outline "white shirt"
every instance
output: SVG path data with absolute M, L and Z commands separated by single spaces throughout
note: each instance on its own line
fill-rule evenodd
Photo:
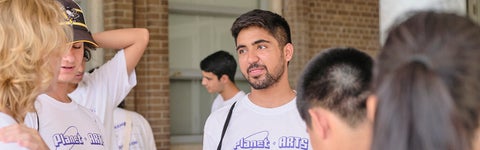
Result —
M 212 105 L 211 112 L 213 112 L 218 109 L 228 105 L 229 106 L 238 100 L 242 98 L 246 95 L 245 94 L 243 91 L 239 91 L 235 96 L 227 100 L 223 100 L 223 98 L 219 93 L 217 96 L 214 100 Z
M 150 125 L 146 119 L 142 116 L 136 112 L 130 111 L 120 108 L 116 108 L 114 112 L 114 133 L 117 140 L 118 147 L 116 148 L 120 150 L 124 147 L 123 142 L 127 135 L 126 127 L 127 117 L 131 117 L 130 118 L 131 131 L 129 132 L 130 136 L 129 146 L 128 150 L 156 150 L 156 147 L 152 130 Z
M 133 87 L 137 84 L 135 70 L 128 76 L 124 50 L 119 50 L 113 58 L 101 66 L 92 73 L 88 74 L 86 73 L 76 89 L 68 95 L 72 98 L 72 100 L 94 112 L 104 124 L 106 138 L 104 138 L 107 143 L 107 149 L 114 149 L 115 145 L 117 145 L 116 141 L 113 137 L 113 114 L 114 110 L 118 105 L 128 94 Z
M 288 103 L 276 108 L 266 108 L 253 104 L 246 94 L 242 99 L 238 100 L 233 110 L 232 116 L 223 140 L 222 149 L 235 149 L 239 150 L 264 149 L 269 149 L 308 150 L 312 149 L 306 126 L 300 116 L 296 106 L 296 98 L 292 100 Z M 220 140 L 221 135 L 224 123 L 230 109 L 230 107 L 223 107 L 218 110 L 210 114 L 206 122 L 204 130 L 203 150 L 209 150 L 216 149 Z
M 64 103 L 56 100 L 46 94 L 42 94 L 37 97 L 35 104 L 39 120 L 31 119 L 36 117 L 34 113 L 28 113 L 25 120 L 25 125 L 32 127 L 36 127 L 38 120 L 39 126 L 37 127 L 40 135 L 50 149 L 87 149 L 92 150 L 99 149 L 105 149 L 104 128 L 98 117 L 89 110 L 78 104 L 73 101 L 69 103 Z

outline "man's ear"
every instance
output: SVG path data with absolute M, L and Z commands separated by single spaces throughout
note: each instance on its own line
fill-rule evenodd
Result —
M 322 140 L 326 139 L 329 135 L 328 135 L 330 131 L 330 126 L 327 117 L 323 114 L 322 116 L 322 112 L 321 108 L 312 108 L 308 110 L 308 111 L 311 117 L 311 123 L 310 132 L 315 132 L 313 133 L 319 136 Z
M 370 122 L 374 122 L 377 105 L 377 101 L 378 102 L 377 96 L 372 94 L 373 95 L 370 95 L 367 99 L 367 103 L 366 101 L 367 107 L 366 105 L 367 109 L 367 118 Z
M 293 57 L 294 49 L 293 44 L 289 43 L 287 43 L 284 47 L 284 56 L 287 61 L 291 61 L 291 60 Z

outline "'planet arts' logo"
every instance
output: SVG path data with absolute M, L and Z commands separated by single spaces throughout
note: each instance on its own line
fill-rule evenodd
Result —
M 74 147 L 76 145 L 103 145 L 103 140 L 101 134 L 95 133 L 88 133 L 86 137 L 82 136 L 79 132 L 77 128 L 73 126 L 71 126 L 66 129 L 64 133 L 60 133 L 54 134 L 52 138 L 56 149 L 70 149 Z
M 276 141 L 270 141 L 269 138 L 269 132 L 267 131 L 261 131 L 240 139 L 236 144 L 234 148 L 236 150 L 249 149 L 247 150 L 262 149 L 291 149 L 308 150 L 309 144 L 309 139 L 307 138 L 298 137 L 294 136 L 282 136 Z

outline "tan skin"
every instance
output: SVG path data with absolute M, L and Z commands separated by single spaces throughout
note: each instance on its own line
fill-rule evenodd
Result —
M 367 119 L 357 125 L 353 127 L 345 122 L 342 118 L 335 113 L 321 107 L 313 107 L 308 110 L 308 112 L 311 117 L 311 125 L 307 128 L 311 141 L 313 149 L 326 150 L 349 150 L 353 149 L 362 150 L 366 150 L 370 149 L 372 133 L 373 122 Z
M 58 101 L 65 103 L 70 103 L 71 99 L 68 97 L 69 91 L 67 90 L 69 85 L 69 82 L 73 80 L 77 77 L 78 71 L 79 70 L 83 70 L 84 54 L 84 43 L 82 42 L 77 42 L 72 44 L 71 48 L 62 58 L 60 72 L 58 77 L 58 81 L 53 85 L 51 89 L 45 93 Z
M 45 144 L 40 136 L 37 131 L 22 124 L 14 124 L 12 125 L 0 128 L 0 140 L 7 143 L 11 142 L 15 142 L 19 144 L 21 146 L 27 148 L 31 150 L 48 150 L 48 146 Z M 0 111 L 7 114 L 11 114 L 9 110 L 7 109 L 3 109 Z
M 31 150 L 49 150 L 48 146 L 45 144 L 43 140 L 39 134 L 37 130 L 28 127 L 22 124 L 14 124 L 16 125 L 5 126 L 7 127 L 0 128 L 0 133 L 2 133 L 0 136 L 0 141 L 11 142 L 16 142 L 21 146 Z
M 280 46 L 277 40 L 264 29 L 257 27 L 249 27 L 240 31 L 236 41 L 236 48 L 240 70 L 250 83 L 261 84 L 267 81 L 267 76 L 270 75 L 278 80 L 265 88 L 257 89 L 251 86 L 251 92 L 249 95 L 250 100 L 255 104 L 267 108 L 272 108 L 281 106 L 291 101 L 295 97 L 295 93 L 290 86 L 288 79 L 288 70 L 287 63 L 292 59 L 294 50 L 293 46 L 290 42 L 284 46 Z M 249 67 L 254 66 L 255 63 L 258 67 Z
M 222 75 L 219 80 L 218 77 L 214 74 L 215 73 L 202 71 L 202 85 L 206 88 L 209 93 L 219 93 L 222 97 L 224 101 L 233 98 L 240 90 L 228 77 L 226 74 Z
M 219 93 L 223 91 L 224 87 L 223 83 L 222 85 L 223 80 L 221 76 L 220 80 L 214 73 L 210 72 L 201 71 L 202 76 L 202 80 L 201 84 L 205 87 L 208 92 L 212 94 L 217 93 Z

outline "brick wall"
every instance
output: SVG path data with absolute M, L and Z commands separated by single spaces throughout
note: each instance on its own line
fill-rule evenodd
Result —
M 136 68 L 138 85 L 130 92 L 126 99 L 127 109 L 136 111 L 143 115 L 149 122 L 154 133 L 157 149 L 162 150 L 166 150 L 170 149 L 170 131 L 169 104 L 168 51 L 168 0 L 104 0 L 104 25 L 105 30 L 136 27 L 149 29 L 150 35 L 150 41 L 146 51 Z M 106 50 L 105 55 L 105 60 L 109 60 L 115 52 L 111 50 Z
M 294 85 L 301 71 L 308 60 L 321 51 L 327 48 L 334 47 L 353 47 L 361 50 L 373 56 L 379 48 L 379 5 L 378 0 L 284 0 L 284 11 L 283 15 L 290 24 L 292 32 L 292 38 L 295 48 L 295 55 L 290 66 L 290 80 Z

